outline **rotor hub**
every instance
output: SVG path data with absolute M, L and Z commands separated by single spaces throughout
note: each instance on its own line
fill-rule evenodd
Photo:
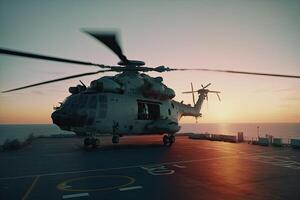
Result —
M 145 62 L 137 60 L 128 60 L 128 62 L 120 61 L 119 60 L 118 65 L 125 66 L 141 66 L 145 65 Z

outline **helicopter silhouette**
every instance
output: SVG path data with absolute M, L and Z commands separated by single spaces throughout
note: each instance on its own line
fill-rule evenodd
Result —
M 58 106 L 54 107 L 54 111 L 51 116 L 53 123 L 63 130 L 75 132 L 79 136 L 84 136 L 84 146 L 96 148 L 100 143 L 100 139 L 95 136 L 108 134 L 112 135 L 112 143 L 117 144 L 121 136 L 159 134 L 163 135 L 163 144 L 170 147 L 175 141 L 175 133 L 180 130 L 179 120 L 185 116 L 201 117 L 201 108 L 205 99 L 208 99 L 208 93 L 215 93 L 220 101 L 220 91 L 212 91 L 207 88 L 212 84 L 201 85 L 201 89 L 195 91 L 191 82 L 191 90 L 183 93 L 191 93 L 193 98 L 193 105 L 187 104 L 173 100 L 175 96 L 174 90 L 166 86 L 163 82 L 162 77 L 152 77 L 146 74 L 148 72 L 157 72 L 188 71 L 192 70 L 197 71 L 211 71 L 216 72 L 279 77 L 290 78 L 300 78 L 300 76 L 268 73 L 247 72 L 243 71 L 210 69 L 200 68 L 171 68 L 163 66 L 151 67 L 144 66 L 145 62 L 137 60 L 129 60 L 123 53 L 116 34 L 112 33 L 84 30 L 88 35 L 101 42 L 113 52 L 117 55 L 120 60 L 116 66 L 107 65 L 83 61 L 61 58 L 38 54 L 8 49 L 0 48 L 0 54 L 11 55 L 44 60 L 99 67 L 99 71 L 78 74 L 41 82 L 12 89 L 1 92 L 6 93 L 60 81 L 109 72 L 116 72 L 116 76 L 104 76 L 91 82 L 89 86 L 80 81 L 81 84 L 69 88 L 70 95 Z M 194 93 L 198 93 L 198 98 L 196 102 Z

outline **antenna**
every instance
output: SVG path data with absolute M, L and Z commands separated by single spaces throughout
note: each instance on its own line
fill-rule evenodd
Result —
M 87 86 L 80 80 L 79 80 L 81 84 L 85 87 Z

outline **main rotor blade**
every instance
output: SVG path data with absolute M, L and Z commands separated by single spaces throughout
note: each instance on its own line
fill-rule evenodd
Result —
M 167 72 L 172 71 L 207 71 L 216 72 L 229 73 L 242 74 L 251 75 L 268 76 L 276 77 L 291 78 L 300 78 L 300 75 L 292 75 L 280 74 L 266 73 L 250 72 L 244 71 L 226 70 L 211 69 L 201 68 L 169 68 L 164 66 L 160 66 L 155 68 L 149 69 L 147 71 Z M 158 69 L 159 67 L 159 71 Z M 202 86 L 203 88 L 203 85 Z
M 119 43 L 117 39 L 117 38 L 116 34 L 112 33 L 106 33 L 96 32 L 88 31 L 84 30 L 84 32 L 92 36 L 104 44 L 114 52 L 119 58 L 119 59 L 125 63 L 127 63 L 129 62 L 127 58 L 123 53 Z
M 183 68 L 180 69 L 172 68 L 167 71 L 186 71 L 190 70 L 197 71 L 201 71 L 218 72 L 228 73 L 239 74 L 255 75 L 262 76 L 272 76 L 276 77 L 291 78 L 300 78 L 300 76 L 294 75 L 279 74 L 265 73 L 251 72 L 241 71 L 229 70 L 211 69 L 195 69 L 189 68 L 191 69 Z
M 219 91 L 210 91 L 210 90 L 207 92 L 214 93 L 222 93 Z
M 105 65 L 88 62 L 69 59 L 55 57 L 44 55 L 31 53 L 20 51 L 15 50 L 7 49 L 0 48 L 0 54 L 4 54 L 9 55 L 18 56 L 30 58 L 45 60 L 61 62 L 67 63 L 84 65 L 97 66 L 102 68 L 106 68 L 110 69 L 110 67 Z
M 100 73 L 108 72 L 112 70 L 98 70 L 100 71 L 93 72 L 83 73 L 70 76 L 60 78 L 47 81 L 42 82 L 29 85 L 17 88 L 4 91 L 1 92 L 4 93 L 20 90 L 28 88 L 37 86 L 46 84 L 50 83 L 57 82 L 70 79 L 86 76 L 93 75 Z
M 197 71 L 207 71 L 216 72 L 229 73 L 242 74 L 251 75 L 268 76 L 276 77 L 291 78 L 300 78 L 300 76 L 296 75 L 288 75 L 282 74 L 264 73 L 250 72 L 244 71 L 226 70 L 211 69 L 199 68 L 194 69 L 190 68 L 182 68 L 180 69 L 172 68 L 167 71 L 186 71 L 190 70 Z

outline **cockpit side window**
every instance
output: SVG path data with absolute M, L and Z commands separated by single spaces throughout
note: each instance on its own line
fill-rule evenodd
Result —
M 93 95 L 89 97 L 88 104 L 88 108 L 95 109 L 96 109 L 97 105 L 97 102 L 96 95 Z
M 62 105 L 63 107 L 61 108 L 65 109 L 69 109 L 70 105 L 69 101 L 69 97 L 68 97 L 63 101 Z
M 87 125 L 92 125 L 94 122 L 96 113 L 97 103 L 97 96 L 95 95 L 86 95 L 89 96 L 88 100 L 87 107 L 90 108 L 88 118 L 86 124 Z
M 89 95 L 81 94 L 79 97 L 79 107 L 81 108 L 85 108 L 86 104 L 87 104 L 88 96 Z
M 68 97 L 64 102 L 63 105 L 64 109 L 74 109 L 78 107 L 79 99 L 79 97 L 77 96 L 72 96 Z
M 74 108 L 78 107 L 79 100 L 78 102 L 79 98 L 78 96 L 74 96 L 72 100 L 72 105 L 71 106 L 74 110 Z

